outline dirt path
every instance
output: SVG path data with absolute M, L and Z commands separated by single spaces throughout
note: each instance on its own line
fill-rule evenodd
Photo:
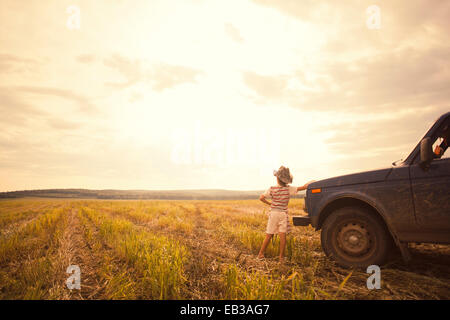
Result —
M 221 239 L 217 232 L 217 226 L 209 225 L 197 205 L 195 211 L 190 213 L 194 215 L 193 219 L 195 226 L 191 233 L 175 232 L 168 233 L 167 231 L 152 224 L 151 222 L 143 223 L 124 213 L 104 211 L 103 212 L 111 216 L 117 216 L 127 219 L 135 225 L 143 228 L 147 231 L 167 236 L 180 242 L 188 248 L 191 256 L 185 267 L 185 271 L 187 275 L 187 285 L 185 289 L 184 296 L 188 299 L 218 299 L 222 298 L 222 271 L 221 267 L 228 264 L 237 264 L 240 268 L 250 271 L 256 270 L 266 273 L 275 270 L 283 270 L 287 272 L 290 270 L 288 265 L 279 265 L 275 259 L 270 259 L 258 260 L 256 256 L 248 249 L 239 246 L 234 242 Z M 180 210 L 187 210 L 181 206 Z
M 27 209 L 32 212 L 10 223 L 6 226 L 0 228 L 0 236 L 4 239 L 17 232 L 18 232 L 28 225 L 33 222 L 46 213 L 57 206 L 51 206 L 47 204 L 42 204 L 39 208 L 31 210 Z M 24 210 L 24 207 L 16 210 L 19 212 Z
M 88 299 L 96 299 L 101 291 L 102 287 L 100 280 L 97 274 L 97 270 L 101 264 L 101 260 L 93 251 L 90 247 L 85 237 L 83 228 L 78 217 L 78 209 L 72 209 L 68 218 L 68 223 L 61 238 L 60 246 L 56 258 L 58 260 L 60 272 L 55 285 L 54 290 L 60 293 L 57 295 L 59 299 L 75 299 L 79 300 Z M 71 265 L 78 265 L 81 273 L 81 290 L 75 289 L 69 290 L 66 285 L 66 279 L 71 275 L 66 273 L 67 268 Z

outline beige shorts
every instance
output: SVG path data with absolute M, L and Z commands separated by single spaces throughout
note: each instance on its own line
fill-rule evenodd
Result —
M 288 233 L 290 228 L 289 227 L 288 215 L 286 211 L 273 210 L 269 210 L 269 217 L 267 226 L 266 231 L 267 234 Z

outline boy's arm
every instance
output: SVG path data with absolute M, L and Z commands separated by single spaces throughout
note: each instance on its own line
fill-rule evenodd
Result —
M 267 189 L 265 193 L 261 194 L 261 195 L 259 199 L 259 200 L 268 205 L 271 206 L 271 203 L 265 199 L 267 198 L 271 198 L 271 188 L 270 188 L 268 189 Z
M 313 180 L 308 182 L 304 185 L 299 187 L 297 187 L 297 192 L 304 190 L 306 190 L 309 184 L 310 184 L 315 181 Z
M 266 204 L 270 206 L 271 204 L 270 202 L 266 200 L 266 198 L 264 194 L 262 194 L 259 199 L 261 201 Z

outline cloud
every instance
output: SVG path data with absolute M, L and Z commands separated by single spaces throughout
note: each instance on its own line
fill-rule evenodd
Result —
M 84 20 L 82 29 L 90 32 L 69 31 L 57 13 L 64 13 L 65 7 L 39 3 L 30 6 L 9 0 L 8 10 L 0 10 L 7 32 L 1 32 L 0 69 L 2 73 L 0 89 L 0 168 L 10 168 L 3 171 L 1 188 L 52 187 L 63 186 L 171 188 L 204 187 L 251 188 L 266 180 L 247 167 L 232 169 L 249 177 L 241 183 L 222 170 L 212 168 L 202 171 L 196 166 L 177 166 L 169 162 L 171 142 L 166 128 L 192 126 L 198 121 L 208 122 L 212 127 L 226 128 L 228 123 L 251 123 L 255 128 L 271 126 L 286 133 L 281 145 L 282 160 L 295 165 L 305 175 L 332 175 L 385 165 L 406 156 L 437 116 L 449 109 L 450 93 L 449 49 L 450 37 L 449 1 L 384 1 L 375 3 L 371 0 L 326 1 L 322 0 L 258 0 L 242 3 L 238 1 L 224 5 L 186 3 L 174 13 L 173 4 L 163 1 L 156 5 L 147 1 L 124 12 L 124 6 L 105 1 L 90 1 L 83 12 L 102 12 L 105 21 Z M 381 30 L 371 30 L 366 27 L 366 7 L 377 3 L 381 10 Z M 273 116 L 290 120 L 289 128 L 273 120 Z M 182 107 L 185 100 L 192 101 L 193 110 Z M 75 45 L 84 51 L 73 51 Z M 103 21 L 121 22 L 109 24 Z
M 448 106 L 450 99 L 450 67 L 447 62 L 450 57 L 450 47 L 439 47 L 421 51 L 413 49 L 409 49 L 358 59 L 351 62 L 332 62 L 307 69 L 299 70 L 290 75 L 279 75 L 263 76 L 250 72 L 243 72 L 244 82 L 257 96 L 263 102 L 275 101 L 306 110 L 354 112 L 374 112 L 385 111 L 391 108 L 422 108 L 426 106 L 435 105 L 443 107 Z M 293 82 L 299 83 L 297 87 L 290 87 L 288 83 Z
M 243 80 L 246 85 L 259 96 L 270 101 L 273 100 L 282 99 L 287 93 L 287 84 L 288 78 L 282 75 L 276 76 L 268 76 L 260 75 L 254 72 L 248 71 L 243 73 Z
M 362 22 L 364 27 L 367 18 L 366 9 L 375 3 L 371 0 L 352 0 L 336 3 L 338 2 L 327 0 L 306 0 L 302 1 L 288 0 L 280 0 L 276 1 L 268 0 L 253 0 L 253 2 L 263 6 L 272 8 L 292 17 L 305 21 L 317 24 L 324 22 L 344 30 L 347 27 L 360 27 Z M 431 2 L 426 0 L 412 0 L 407 3 L 399 1 L 387 1 L 376 4 L 380 8 L 382 27 L 383 29 L 383 24 L 390 27 L 388 31 L 398 36 L 397 31 L 409 31 L 409 35 L 414 31 L 421 28 L 425 25 L 432 25 L 444 31 L 448 30 L 450 23 L 448 17 L 448 13 L 450 9 L 450 3 L 444 0 Z M 396 30 L 391 30 L 393 25 Z
M 91 54 L 83 54 L 76 57 L 76 61 L 80 63 L 87 64 L 94 62 L 96 60 L 96 56 Z
M 432 125 L 436 119 L 449 110 L 436 108 L 424 108 L 419 112 L 412 110 L 405 112 L 399 112 L 393 109 L 388 118 L 384 117 L 373 119 L 369 117 L 359 120 L 338 122 L 322 126 L 317 129 L 330 135 L 325 141 L 334 155 L 349 157 L 369 157 L 373 159 L 385 157 L 387 160 L 405 159 L 408 154 Z
M 21 182 L 21 187 L 16 189 L 50 188 L 67 187 L 101 188 L 106 186 L 110 188 L 135 188 L 137 183 L 146 183 L 160 175 L 167 181 L 166 173 L 154 167 L 162 168 L 167 166 L 167 159 L 159 150 L 135 148 L 125 144 L 119 144 L 110 137 L 96 137 L 94 132 L 74 134 L 59 131 L 42 135 L 16 135 L 12 131 L 9 137 L 3 137 L 0 133 L 0 165 L 6 177 L 12 176 Z M 16 185 L 15 181 L 12 185 Z
M 107 82 L 106 85 L 121 89 L 126 88 L 141 82 L 150 84 L 154 90 L 159 92 L 182 84 L 196 81 L 197 75 L 201 73 L 200 71 L 189 67 L 161 63 L 153 65 L 149 67 L 145 67 L 145 62 L 138 59 L 132 60 L 116 54 L 109 58 L 104 60 L 104 64 L 109 67 L 116 70 L 125 78 L 125 82 Z
M 0 87 L 0 123 L 2 123 L 2 126 L 8 125 L 12 125 L 19 126 L 23 125 L 31 118 L 41 117 L 47 114 L 28 103 L 23 100 L 20 95 L 16 94 L 15 90 L 5 87 Z
M 275 1 L 267 0 L 252 0 L 256 3 L 265 6 L 274 8 L 284 13 L 295 17 L 300 19 L 307 20 L 313 19 L 318 11 L 318 5 L 319 1 L 315 0 L 306 0 L 302 1 L 288 0 Z
M 232 40 L 240 44 L 244 42 L 244 40 L 241 35 L 238 29 L 231 24 L 230 23 L 226 23 L 224 27 L 225 29 L 225 31 Z
M 47 119 L 47 122 L 50 127 L 54 129 L 61 130 L 70 130 L 77 129 L 81 127 L 81 124 L 79 123 L 74 122 L 65 120 L 60 118 L 49 118 L 51 119 Z
M 311 107 L 320 109 L 337 108 L 343 111 L 364 111 L 371 110 L 375 111 L 396 106 L 398 107 L 419 108 L 432 104 L 448 104 L 450 97 L 450 92 L 448 88 L 450 84 L 450 69 L 447 62 L 450 55 L 450 47 L 434 48 L 423 51 L 405 49 L 400 51 L 357 60 L 350 64 L 341 63 L 328 66 L 325 81 L 320 83 L 320 92 L 308 95 L 305 104 Z M 333 92 L 333 85 L 337 87 L 337 91 Z
M 50 87 L 28 86 L 13 86 L 9 88 L 14 91 L 18 94 L 24 94 L 24 93 L 58 97 L 71 101 L 75 102 L 78 106 L 80 111 L 84 113 L 94 113 L 99 110 L 91 103 L 89 98 L 86 97 L 72 91 L 63 89 Z
M 0 69 L 4 73 L 16 73 L 31 72 L 36 70 L 40 63 L 38 60 L 28 58 L 24 58 L 16 55 L 3 53 L 5 54 L 0 54 Z
M 128 100 L 129 101 L 132 103 L 134 103 L 134 102 L 142 100 L 144 98 L 144 94 L 140 92 L 134 91 L 136 92 L 132 92 L 129 97 Z
M 162 91 L 165 89 L 171 88 L 178 85 L 191 82 L 191 83 L 196 81 L 196 77 L 200 74 L 200 71 L 192 68 L 181 66 L 172 65 L 166 64 L 160 64 L 155 66 L 153 70 L 150 74 L 149 80 L 152 84 L 154 91 Z
M 141 61 L 137 60 L 132 60 L 116 54 L 113 55 L 113 56 L 104 60 L 104 64 L 109 67 L 119 72 L 126 80 L 125 82 L 106 82 L 107 85 L 119 88 L 125 88 L 137 83 L 138 82 L 143 80 L 145 73 L 145 71 L 141 65 Z

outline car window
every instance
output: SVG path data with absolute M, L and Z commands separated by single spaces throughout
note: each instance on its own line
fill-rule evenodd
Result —
M 436 159 L 439 159 L 448 158 L 450 154 L 449 148 L 447 147 L 449 143 L 450 137 L 450 122 L 448 118 L 440 128 L 439 128 L 437 137 L 434 138 L 432 149 L 437 155 L 439 152 L 439 147 L 445 146 L 441 149 L 445 152 L 442 155 Z
M 439 139 L 436 139 L 433 145 L 432 150 L 435 151 L 438 146 L 440 146 L 443 140 L 442 138 L 437 138 Z M 450 154 L 450 148 L 447 148 L 444 153 L 440 158 L 440 159 L 449 158 Z

